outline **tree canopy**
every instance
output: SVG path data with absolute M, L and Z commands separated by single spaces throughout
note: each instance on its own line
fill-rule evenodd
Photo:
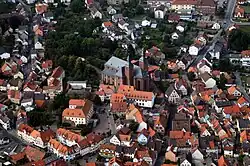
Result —
M 81 0 L 73 0 L 70 5 L 71 9 L 74 13 L 79 13 L 83 11 L 84 9 L 84 2 Z
M 239 29 L 234 29 L 234 31 L 233 29 L 229 35 L 228 41 L 229 45 L 229 48 L 233 50 L 240 51 L 245 50 L 249 47 L 248 46 L 250 43 L 249 35 L 245 32 L 244 32 Z
M 46 38 L 45 43 L 46 50 L 45 55 L 47 59 L 52 59 L 56 66 L 62 66 L 65 70 L 67 80 L 86 80 L 90 83 L 95 85 L 99 85 L 98 79 L 96 79 L 99 74 L 97 69 L 102 69 L 103 65 L 112 55 L 117 48 L 118 47 L 117 43 L 112 41 L 108 39 L 103 39 L 98 36 L 94 32 L 98 30 L 102 23 L 100 19 L 92 19 L 88 20 L 82 15 L 78 15 L 67 11 L 59 21 L 56 27 L 56 31 L 49 32 Z M 74 0 L 70 8 L 73 8 L 75 2 L 79 5 L 81 0 Z

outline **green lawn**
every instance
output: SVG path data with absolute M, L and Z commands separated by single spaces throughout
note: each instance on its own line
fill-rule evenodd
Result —
M 240 26 L 240 29 L 245 32 L 248 33 L 250 33 L 250 26 Z
M 250 13 L 250 6 L 249 5 L 247 6 L 240 6 L 244 8 L 245 12 L 246 13 Z

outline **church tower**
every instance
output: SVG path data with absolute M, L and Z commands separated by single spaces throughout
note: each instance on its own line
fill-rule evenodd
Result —
M 131 44 L 128 48 L 127 53 L 127 63 L 125 67 L 124 68 L 124 73 L 125 77 L 124 79 L 124 83 L 127 85 L 133 86 L 133 81 L 134 83 L 133 79 L 134 75 L 134 66 L 131 62 L 131 57 L 134 51 L 133 47 L 132 46 Z
M 139 65 L 142 70 L 147 71 L 148 71 L 148 60 L 146 59 L 144 49 L 142 51 L 142 56 L 139 60 Z

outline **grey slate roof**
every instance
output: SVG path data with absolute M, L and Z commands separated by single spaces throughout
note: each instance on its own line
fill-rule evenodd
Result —
M 105 64 L 105 66 L 107 66 L 115 69 L 119 71 L 115 72 L 117 71 L 110 69 L 104 69 L 102 72 L 107 75 L 111 76 L 115 76 L 122 77 L 122 67 L 127 66 L 128 66 L 128 62 L 118 58 L 114 56 L 112 56 Z M 137 78 L 142 78 L 143 76 L 143 74 L 139 66 L 134 65 L 134 77 Z
M 250 121 L 247 119 L 238 119 L 239 123 L 239 127 L 242 128 L 249 128 L 250 124 Z
M 200 76 L 204 82 L 205 82 L 212 77 L 206 72 L 200 75 Z
M 175 89 L 173 84 L 171 84 L 168 88 L 165 93 L 165 95 L 170 96 Z

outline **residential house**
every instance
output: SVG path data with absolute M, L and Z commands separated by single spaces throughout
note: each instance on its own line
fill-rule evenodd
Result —
M 133 135 L 131 135 L 132 133 L 130 129 L 126 127 L 123 127 L 123 128 L 118 131 L 120 132 L 118 132 L 121 143 L 121 146 L 130 146 L 132 141 L 131 136 Z
M 8 63 L 10 62 L 5 62 L 1 68 L 1 70 L 3 74 L 3 75 L 7 75 L 7 76 L 12 74 L 16 72 L 17 68 L 17 64 L 14 62 L 12 62 Z
M 65 76 L 65 72 L 62 67 L 58 66 L 58 67 L 54 69 L 51 75 L 47 80 L 47 82 L 48 86 L 44 86 L 43 89 L 43 93 L 47 94 L 48 95 L 52 98 L 57 94 L 60 94 L 63 90 L 63 85 L 62 81 Z
M 119 134 L 115 135 L 113 135 L 110 140 L 110 143 L 115 145 L 120 146 L 121 144 L 121 142 L 119 138 Z
M 33 163 L 37 163 L 37 165 L 44 164 L 44 162 L 41 163 L 41 162 L 44 158 L 45 156 L 45 152 L 43 152 L 35 148 L 30 146 L 26 146 L 25 149 L 23 146 L 22 150 L 14 154 L 10 155 L 11 162 L 15 164 L 16 165 L 21 165 L 26 162 L 30 162 L 27 164 Z
M 124 20 L 124 18 L 122 14 L 116 14 L 111 17 L 112 18 L 112 22 L 117 23 L 121 20 Z
M 127 110 L 127 104 L 126 99 L 124 94 L 112 94 L 110 102 L 110 110 L 112 113 L 117 115 L 118 116 L 124 116 Z
M 145 17 L 145 19 L 144 17 L 141 23 L 141 26 L 144 27 L 149 27 L 151 24 L 151 20 L 150 19 Z
M 50 139 L 55 137 L 55 133 L 50 129 L 44 130 L 42 131 L 36 130 L 29 126 L 25 124 L 21 124 L 18 129 L 17 133 L 19 137 L 24 140 L 41 148 L 46 148 L 48 143 Z
M 216 30 L 217 30 L 221 29 L 221 25 L 219 23 L 215 22 L 212 26 L 211 29 Z
M 250 130 L 250 120 L 248 119 L 237 119 L 237 127 L 239 131 L 248 130 Z
M 175 86 L 171 84 L 167 90 L 166 89 L 165 95 L 168 101 L 168 102 L 176 104 L 180 101 L 181 97 L 177 90 L 173 87 Z
M 144 161 L 148 164 L 150 165 L 154 165 L 157 157 L 157 153 L 156 151 L 152 151 L 147 149 L 137 149 L 136 154 L 134 160 L 135 161 Z
M 47 4 L 53 4 L 54 2 L 54 0 L 45 0 L 43 1 Z
M 0 123 L 5 130 L 7 130 L 11 129 L 10 123 L 10 119 L 7 117 L 7 115 L 2 114 L 0 117 Z
M 177 162 L 177 157 L 176 153 L 173 152 L 172 147 L 168 147 L 167 150 L 167 152 L 165 154 L 165 159 L 166 161 Z
M 43 28 L 39 25 L 34 25 L 33 27 L 33 31 L 35 34 L 35 35 L 39 37 L 39 36 L 42 37 L 43 37 L 44 33 L 43 32 Z M 41 42 L 40 43 L 37 37 L 36 37 L 34 41 L 35 45 L 35 50 L 43 50 L 44 49 Z
M 129 103 L 134 102 L 134 104 L 136 104 L 141 107 L 152 108 L 154 104 L 155 96 L 153 92 L 139 91 L 135 90 L 133 86 L 124 85 L 120 85 L 118 91 L 118 93 L 112 95 L 113 100 L 112 103 L 117 102 L 125 102 Z
M 151 58 L 155 60 L 155 62 L 159 63 L 163 60 L 165 59 L 165 54 L 161 52 L 162 51 L 158 48 L 154 46 L 152 48 L 148 49 L 145 51 L 145 55 L 147 58 Z
M 245 12 L 244 8 L 238 5 L 237 6 L 234 11 L 234 17 L 237 18 L 244 18 L 245 16 Z
M 201 74 L 207 72 L 207 73 L 211 73 L 211 68 L 212 64 L 209 62 L 207 61 L 209 60 L 204 59 L 202 60 L 197 64 L 197 68 L 200 73 Z
M 87 89 L 92 88 L 87 86 L 87 81 L 68 81 L 67 83 L 70 87 L 70 88 L 78 90 L 82 89 L 86 89 L 87 91 Z
M 161 134 L 165 134 L 166 128 L 167 126 L 168 116 L 161 115 L 159 116 L 153 117 L 155 118 L 154 121 L 154 128 L 153 128 L 156 132 Z
M 17 135 L 23 139 L 28 142 L 31 142 L 32 140 L 32 136 L 30 135 L 34 129 L 28 125 L 26 124 L 20 124 L 17 131 Z
M 196 160 L 203 161 L 204 160 L 204 156 L 200 150 L 198 149 L 196 149 L 192 154 L 192 160 Z
M 176 113 L 172 122 L 172 130 L 175 131 L 182 131 L 187 132 L 191 131 L 190 119 L 191 118 L 187 117 L 186 113 L 181 113 L 181 112 L 177 114 L 178 113 Z
M 68 130 L 62 128 L 58 128 L 56 134 L 57 139 L 62 143 L 70 147 L 71 147 L 77 144 L 83 139 L 81 135 L 75 133 Z
M 34 82 L 26 82 L 28 83 L 24 84 L 23 89 L 23 91 L 30 92 L 35 92 L 38 87 L 38 85 Z
M 8 85 L 7 80 L 1 79 L 0 79 L 0 91 L 7 91 L 7 83 Z
M 69 108 L 67 108 L 63 111 L 62 116 L 63 121 L 70 122 L 74 122 L 72 123 L 76 126 L 82 124 L 88 124 L 88 123 L 94 112 L 93 109 L 93 104 L 90 100 L 84 99 L 85 100 L 75 99 L 71 99 L 69 102 Z
M 180 166 L 192 166 L 192 163 L 185 158 L 181 158 L 180 162 Z
M 238 106 L 241 108 L 247 106 L 249 106 L 249 102 L 247 101 L 245 97 L 241 96 L 243 97 L 240 97 L 237 101 Z
M 19 110 L 17 113 L 16 128 L 18 129 L 21 124 L 27 124 L 27 116 L 26 111 L 22 110 Z
M 61 2 L 62 3 L 68 5 L 71 3 L 71 0 L 60 0 Z
M 113 158 L 115 156 L 116 150 L 116 146 L 111 144 L 103 144 L 100 146 L 99 155 L 105 158 Z
M 246 155 L 245 157 L 244 155 L 243 162 L 243 166 L 247 166 L 250 165 L 250 158 Z
M 168 18 L 168 22 L 171 23 L 175 22 L 176 23 L 180 21 L 180 16 L 177 14 L 169 14 Z
M 227 91 L 229 95 L 236 97 L 240 97 L 242 95 L 238 87 L 232 86 L 228 88 Z
M 44 3 L 37 3 L 35 6 L 35 10 L 37 14 L 42 14 L 47 12 L 48 8 L 48 4 Z
M 1 112 L 5 112 L 8 108 L 8 106 L 3 104 L 0 104 L 0 110 Z
M 177 30 L 182 33 L 185 31 L 186 27 L 184 22 L 179 22 L 176 27 L 176 31 Z
M 201 45 L 199 44 L 194 44 L 190 46 L 188 51 L 190 55 L 195 56 L 197 56 L 200 49 L 201 49 Z
M 47 61 L 43 61 L 41 66 L 42 66 L 43 71 L 47 74 L 49 74 L 50 73 L 53 66 L 53 64 L 52 60 L 45 60 Z
M 218 166 L 229 166 L 230 165 L 228 161 L 225 159 L 223 155 L 219 157 L 221 158 L 218 159 Z
M 171 36 L 172 40 L 176 40 L 180 37 L 179 36 L 175 31 L 174 34 L 173 32 Z
M 147 6 L 148 4 L 151 8 L 155 8 L 158 7 L 162 5 L 166 7 L 170 7 L 171 5 L 171 1 L 169 0 L 147 0 Z
M 115 9 L 111 6 L 110 5 L 107 9 L 107 11 L 109 15 L 113 15 L 117 13 L 116 9 Z
M 120 146 L 116 146 L 115 157 L 122 158 L 120 157 L 124 157 L 128 159 L 132 159 L 136 156 L 135 155 L 137 149 L 136 146 L 128 147 Z
M 185 0 L 187 1 L 179 0 L 176 0 L 172 1 L 171 9 L 178 11 L 179 10 L 185 9 L 185 10 L 189 9 L 192 10 L 196 7 L 197 3 L 197 1 L 195 0 Z
M 76 153 L 72 147 L 69 147 L 61 143 L 55 139 L 50 139 L 48 145 L 48 151 L 53 153 L 56 154 L 57 157 L 62 158 L 66 161 L 68 161 L 73 160 L 76 156 L 77 153 Z
M 102 102 L 106 100 L 110 100 L 112 94 L 115 93 L 115 87 L 111 85 L 107 85 L 101 84 L 99 85 L 99 89 L 96 93 L 100 98 Z
M 108 5 L 118 5 L 118 6 L 122 4 L 122 3 L 126 4 L 129 3 L 129 0 L 109 0 L 107 1 Z
M 24 79 L 24 77 L 23 73 L 19 71 L 20 72 L 18 72 L 13 75 L 14 79 L 18 79 L 18 78 L 22 80 Z
M 158 19 L 164 19 L 166 12 L 165 6 L 163 5 L 160 6 L 156 8 L 155 7 L 154 14 L 155 18 Z
M 36 108 L 44 108 L 44 107 L 46 103 L 46 98 L 44 94 L 42 93 L 35 93 L 34 96 L 34 101 Z
M 185 81 L 182 77 L 181 79 L 176 80 L 174 85 L 175 89 L 181 93 L 181 95 L 186 96 L 188 93 L 188 85 L 186 81 L 186 79 Z
M 81 148 L 80 153 L 80 155 L 83 156 L 89 153 L 96 153 L 97 150 L 99 150 L 101 145 L 104 144 L 105 140 L 102 136 L 95 134 L 91 133 L 87 135 L 83 140 L 78 143 L 78 146 L 79 144 Z
M 20 102 L 22 95 L 20 91 L 14 90 L 8 90 L 7 95 L 8 95 L 8 99 L 12 102 L 16 104 L 20 104 Z
M 37 146 L 41 148 L 46 148 L 49 141 L 51 139 L 55 137 L 55 133 L 50 129 L 46 129 L 48 130 L 41 131 L 37 130 L 33 130 L 30 134 L 30 135 L 32 138 L 31 144 L 32 143 Z
M 216 4 L 214 0 L 198 0 L 197 2 L 196 11 L 203 15 L 214 15 L 215 12 L 216 14 Z
M 43 19 L 44 21 L 49 23 L 52 22 L 53 18 L 54 20 L 54 14 L 51 12 L 47 12 L 43 14 Z
M 13 78 L 8 82 L 7 87 L 7 89 L 10 90 L 14 90 L 18 91 L 19 90 L 22 88 L 22 83 L 23 83 L 21 79 L 19 78 L 15 79 Z
M 214 47 L 209 53 L 211 57 L 211 59 L 219 60 L 220 58 L 220 56 L 222 52 L 223 47 L 224 47 L 223 43 L 217 42 Z
M 26 0 L 27 4 L 33 4 L 35 1 L 36 0 Z
M 34 101 L 34 93 L 32 92 L 28 92 L 27 91 L 23 92 L 23 93 L 21 101 L 21 106 L 24 107 L 27 112 L 32 110 L 34 109 L 33 105 Z
M 35 44 L 35 49 L 38 50 L 43 50 L 44 48 L 41 42 L 37 41 Z M 39 33 L 43 33 L 42 32 L 39 28 L 36 32 L 40 31 L 39 32 Z
M 201 74 L 200 75 L 200 76 L 203 82 L 205 83 L 207 89 L 208 88 L 212 88 L 216 85 L 216 81 L 208 74 L 210 73 L 205 72 Z
M 102 19 L 102 13 L 94 6 L 93 6 L 89 8 L 91 15 L 92 18 L 97 18 Z

